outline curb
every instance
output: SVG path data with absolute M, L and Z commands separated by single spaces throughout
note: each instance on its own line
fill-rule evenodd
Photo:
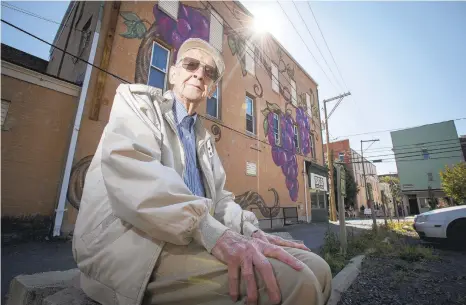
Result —
M 340 301 L 342 293 L 346 291 L 356 279 L 360 272 L 361 268 L 362 262 L 367 255 L 362 254 L 352 258 L 348 264 L 332 279 L 332 290 L 331 295 L 326 305 L 336 305 Z

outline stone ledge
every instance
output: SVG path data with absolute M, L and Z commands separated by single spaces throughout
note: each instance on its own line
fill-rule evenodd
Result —
M 84 293 L 81 289 L 74 287 L 70 287 L 72 288 L 67 288 L 56 293 L 48 297 L 43 300 L 42 305 L 101 305 L 88 297 Z
M 79 287 L 79 269 L 72 269 L 65 271 L 56 271 L 40 273 L 29 275 L 19 275 L 12 280 L 10 284 L 6 305 L 42 305 L 42 301 L 47 297 L 69 287 Z
M 332 290 L 331 295 L 327 304 L 328 305 L 336 305 L 341 298 L 342 293 L 346 291 L 351 285 L 360 273 L 362 262 L 366 255 L 358 255 L 350 260 L 350 261 L 332 280 Z

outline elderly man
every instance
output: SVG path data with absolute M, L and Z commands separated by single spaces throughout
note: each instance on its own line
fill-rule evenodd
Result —
M 257 220 L 251 212 L 242 210 L 233 200 L 232 194 L 224 190 L 225 174 L 209 133 L 204 128 L 195 110 L 212 94 L 225 69 L 222 57 L 217 50 L 204 41 L 190 38 L 180 47 L 175 65 L 169 70 L 169 80 L 174 89 L 161 97 L 155 88 L 139 84 L 118 86 L 109 121 L 103 133 L 94 158 L 88 170 L 73 240 L 73 253 L 81 273 L 81 287 L 88 296 L 104 305 L 117 304 L 233 304 L 237 302 L 252 304 L 325 304 L 330 294 L 331 273 L 325 261 L 302 245 L 266 234 L 257 228 Z

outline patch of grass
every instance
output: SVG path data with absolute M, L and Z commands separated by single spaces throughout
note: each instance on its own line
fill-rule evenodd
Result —
M 406 235 L 410 233 L 414 233 L 415 231 L 413 227 L 413 222 L 400 222 L 390 221 L 392 222 L 388 222 L 387 226 L 385 227 L 389 230 L 399 234 Z
M 427 260 L 431 260 L 439 258 L 437 256 L 433 254 L 433 252 L 431 248 L 427 248 L 419 245 L 404 245 L 406 246 L 400 248 L 398 252 L 398 255 L 400 258 L 409 262 L 415 262 L 426 259 Z

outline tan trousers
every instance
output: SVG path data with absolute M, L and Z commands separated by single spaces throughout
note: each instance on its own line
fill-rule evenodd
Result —
M 240 286 L 240 298 L 236 303 L 232 301 L 229 295 L 227 266 L 206 251 L 200 246 L 193 242 L 186 246 L 178 246 L 171 244 L 166 244 L 159 259 L 149 282 L 143 304 L 153 305 L 158 304 L 174 304 L 178 305 L 191 304 L 215 305 L 222 304 L 245 304 L 246 298 L 246 287 L 243 281 Z M 300 271 L 296 271 L 287 265 L 272 258 L 268 258 L 273 268 L 280 290 L 283 305 L 324 305 L 330 296 L 332 275 L 329 266 L 321 257 L 316 254 L 298 249 L 284 247 L 286 251 L 303 262 L 307 267 Z M 270 304 L 264 282 L 256 272 L 256 278 L 259 294 L 258 304 Z

